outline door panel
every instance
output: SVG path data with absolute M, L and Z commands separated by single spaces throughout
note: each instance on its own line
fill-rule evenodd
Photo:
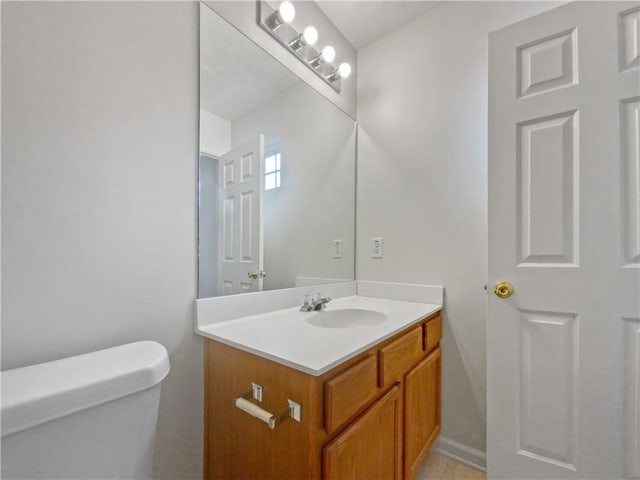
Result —
M 520 97 L 540 93 L 570 85 L 576 84 L 577 74 L 575 66 L 576 50 L 576 29 L 571 29 L 532 42 L 518 48 L 518 64 L 517 71 Z
M 575 377 L 577 366 L 575 361 L 577 352 L 577 315 L 553 312 L 526 311 L 520 310 L 520 370 L 519 403 L 518 408 L 520 429 L 518 453 L 569 469 L 575 468 L 576 427 L 575 414 L 577 410 Z
M 410 479 L 414 477 L 422 462 L 440 431 L 441 416 L 440 397 L 441 365 L 441 351 L 439 347 L 409 372 L 405 378 L 405 418 L 404 422 L 405 430 L 405 478 Z
M 626 386 L 625 397 L 625 418 L 624 445 L 626 445 L 624 478 L 635 479 L 640 476 L 640 318 L 626 318 L 625 323 L 625 336 L 626 341 L 625 350 L 625 375 L 624 382 Z
M 225 295 L 262 290 L 263 278 L 259 274 L 257 278 L 251 278 L 248 274 L 254 272 L 261 272 L 263 268 L 263 220 L 262 205 L 263 201 L 262 182 L 264 138 L 260 135 L 252 141 L 234 148 L 221 157 L 220 165 L 221 171 L 220 175 L 221 183 L 220 188 L 222 199 L 220 239 L 221 258 L 220 267 L 220 294 Z
M 575 266 L 577 258 L 577 221 L 576 202 L 577 180 L 576 176 L 577 164 L 577 113 L 575 110 L 517 124 L 518 129 L 517 198 L 519 207 L 517 211 L 519 227 L 518 257 L 522 266 L 542 266 L 549 264 Z
M 505 300 L 489 294 L 487 358 L 488 474 L 490 478 L 563 478 L 583 479 L 638 478 L 639 396 L 638 322 L 640 303 L 640 176 L 638 162 L 638 102 L 640 91 L 637 2 L 574 2 L 495 32 L 490 37 L 489 132 L 489 282 L 505 280 L 514 284 L 514 294 Z
M 622 100 L 620 104 L 621 110 L 622 174 L 622 201 L 623 209 L 622 236 L 624 244 L 623 257 L 623 265 L 628 266 L 638 266 L 640 261 L 640 227 L 638 223 L 640 216 L 640 152 L 638 146 L 640 142 L 639 134 L 640 130 L 640 100 L 637 96 L 633 98 Z
M 240 215 L 241 229 L 240 227 L 241 236 L 240 240 L 241 250 L 240 256 L 242 262 L 252 262 L 255 260 L 254 256 L 256 253 L 252 243 L 253 237 L 253 232 L 254 216 L 252 208 L 255 192 L 251 191 L 241 193 L 240 211 Z
M 370 480 L 400 480 L 402 469 L 401 461 L 402 455 L 402 406 L 401 389 L 397 384 L 388 391 L 381 399 L 376 402 L 359 418 L 323 449 L 323 480 L 365 479 Z
M 620 13 L 619 26 L 620 35 L 619 36 L 620 42 L 619 49 L 620 71 L 624 71 L 630 69 L 640 67 L 640 48 L 638 45 L 638 40 L 640 37 L 640 7 L 636 6 Z

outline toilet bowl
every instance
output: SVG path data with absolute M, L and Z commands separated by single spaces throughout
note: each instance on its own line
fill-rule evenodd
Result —
M 1 479 L 152 479 L 152 463 L 161 382 L 170 370 L 167 351 L 161 344 L 150 341 L 142 341 L 50 362 L 1 372 Z

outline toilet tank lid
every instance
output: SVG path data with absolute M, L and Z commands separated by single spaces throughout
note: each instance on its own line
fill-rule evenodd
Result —
M 1 398 L 1 435 L 4 436 L 119 398 L 153 387 L 163 380 L 170 368 L 167 350 L 159 343 L 152 341 L 141 341 L 50 362 L 0 372 Z

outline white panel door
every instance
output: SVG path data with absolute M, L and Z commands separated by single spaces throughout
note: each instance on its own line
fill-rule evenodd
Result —
M 225 295 L 261 291 L 263 287 L 263 190 L 262 185 L 264 153 L 264 137 L 260 135 L 253 140 L 234 148 L 222 156 L 219 165 L 219 172 L 221 199 L 220 203 L 221 209 L 219 231 L 220 264 L 219 285 L 219 295 Z
M 639 11 L 637 2 L 574 2 L 493 33 L 490 37 L 489 148 L 489 281 L 511 281 L 514 295 L 503 299 L 489 291 L 487 356 L 488 426 L 488 478 L 603 479 L 638 478 L 639 470 L 640 268 L 639 65 Z

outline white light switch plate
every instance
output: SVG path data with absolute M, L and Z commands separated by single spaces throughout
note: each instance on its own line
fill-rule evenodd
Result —
M 370 254 L 371 258 L 383 258 L 383 237 L 373 237 L 370 241 Z
M 338 258 L 342 258 L 343 255 L 342 250 L 343 246 L 341 238 L 336 240 L 333 240 L 332 257 L 338 259 Z

